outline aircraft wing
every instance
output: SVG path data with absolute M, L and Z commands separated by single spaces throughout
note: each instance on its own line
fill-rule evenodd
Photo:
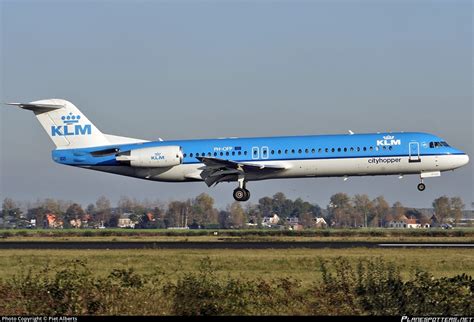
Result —
M 270 172 L 281 171 L 287 169 L 288 167 L 284 165 L 266 164 L 259 164 L 247 162 L 239 162 L 217 158 L 207 157 L 197 157 L 197 159 L 206 165 L 202 169 L 200 176 L 205 181 L 208 186 L 224 181 L 228 181 L 235 180 L 236 176 L 252 173 L 253 174 L 266 174 Z

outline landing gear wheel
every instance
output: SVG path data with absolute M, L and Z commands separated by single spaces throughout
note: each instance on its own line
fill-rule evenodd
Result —
M 246 196 L 244 200 L 244 201 L 248 201 L 250 198 L 250 191 L 246 189 L 244 189 Z
M 236 201 L 245 201 L 249 200 L 250 196 L 250 192 L 246 189 L 242 188 L 236 188 L 233 193 L 233 196 Z
M 245 190 L 241 188 L 234 189 L 233 196 L 236 201 L 246 201 L 247 194 Z
M 419 183 L 417 187 L 418 190 L 420 191 L 424 191 L 426 187 L 424 183 Z

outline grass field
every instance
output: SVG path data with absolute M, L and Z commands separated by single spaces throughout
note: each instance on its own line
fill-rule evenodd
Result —
M 240 249 L 198 250 L 172 250 L 154 249 L 132 250 L 0 250 L 0 315 L 255 315 L 473 315 L 474 286 L 471 279 L 474 274 L 474 252 L 470 249 L 391 249 L 351 248 L 347 249 L 288 249 L 244 250 Z
M 218 275 L 223 277 L 227 276 L 249 278 L 262 277 L 266 279 L 285 277 L 299 278 L 304 284 L 319 281 L 321 276 L 318 270 L 318 258 L 329 259 L 341 256 L 347 258 L 350 262 L 355 263 L 361 258 L 373 258 L 378 257 L 395 263 L 401 267 L 401 273 L 403 277 L 409 277 L 415 267 L 428 271 L 436 277 L 451 276 L 463 273 L 474 275 L 474 252 L 469 249 L 444 250 L 440 249 L 376 249 L 356 248 L 354 249 L 317 249 L 265 250 L 4 250 L 0 251 L 0 278 L 8 278 L 22 270 L 43 268 L 46 264 L 54 266 L 60 266 L 62 262 L 77 259 L 85 260 L 95 275 L 106 276 L 112 269 L 133 268 L 137 273 L 146 274 L 151 274 L 158 271 L 164 273 L 167 279 L 174 280 L 182 273 L 195 272 L 199 269 L 200 261 L 204 258 L 209 257 Z
M 295 231 L 266 229 L 262 230 L 197 230 L 133 229 L 70 229 L 48 230 L 42 229 L 30 230 L 0 230 L 0 240 L 19 241 L 34 241 L 39 240 L 56 241 L 217 241 L 230 241 L 234 240 L 243 241 L 350 241 L 401 242 L 474 242 L 474 228 L 458 228 L 449 230 L 435 229 L 405 229 L 401 230 L 393 229 L 370 228 L 368 229 L 326 229 Z

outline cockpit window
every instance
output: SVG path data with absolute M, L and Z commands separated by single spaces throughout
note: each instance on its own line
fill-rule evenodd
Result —
M 447 142 L 443 141 L 440 142 L 430 142 L 429 144 L 430 148 L 449 147 L 449 144 Z

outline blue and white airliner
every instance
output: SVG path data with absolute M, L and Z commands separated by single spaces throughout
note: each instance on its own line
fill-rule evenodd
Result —
M 232 194 L 236 201 L 247 201 L 250 197 L 250 193 L 246 188 L 246 182 L 269 179 L 323 177 L 340 177 L 359 176 L 416 174 L 420 176 L 419 191 L 425 190 L 424 178 L 440 176 L 443 171 L 454 170 L 467 164 L 470 160 L 466 153 L 448 145 L 443 139 L 429 133 L 404 132 L 328 135 L 203 139 L 166 141 L 162 140 L 151 141 L 104 134 L 93 124 L 70 102 L 60 99 L 49 99 L 26 103 L 7 103 L 33 112 L 56 146 L 52 153 L 52 158 L 57 163 L 155 181 L 180 182 L 203 181 L 209 186 L 215 185 L 221 182 L 237 182 L 238 186 Z

